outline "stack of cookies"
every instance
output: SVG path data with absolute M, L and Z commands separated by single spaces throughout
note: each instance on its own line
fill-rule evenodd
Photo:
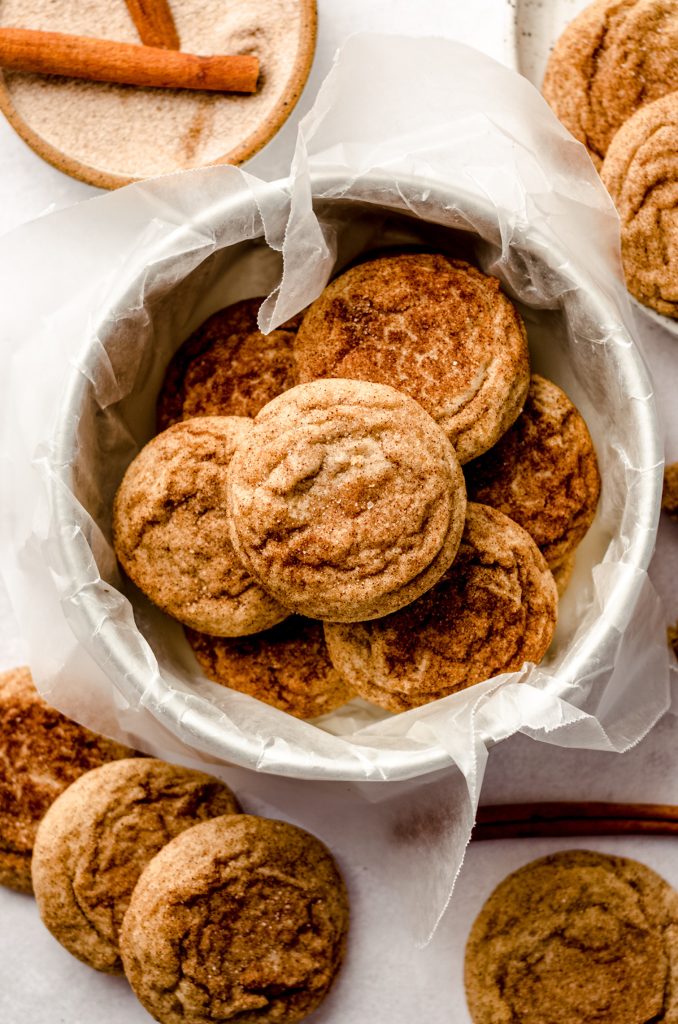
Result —
M 34 688 L 29 670 L 23 667 L 0 675 L 0 850 L 0 883 L 35 895 L 43 924 L 70 953 L 96 970 L 125 974 L 142 1004 L 160 1023 L 223 1021 L 300 1022 L 322 1002 L 339 970 L 345 950 L 349 913 L 346 887 L 331 852 L 314 836 L 288 823 L 245 814 L 227 784 L 203 772 L 136 755 L 133 751 L 86 730 L 47 705 Z
M 584 420 L 558 386 L 530 372 L 526 332 L 521 316 L 495 280 L 465 261 L 436 253 L 399 253 L 360 263 L 337 277 L 304 313 L 264 338 L 256 328 L 259 299 L 245 300 L 214 315 L 179 349 L 169 366 L 158 400 L 158 434 L 129 466 L 116 496 L 113 514 L 114 548 L 127 575 L 155 604 L 185 625 L 188 640 L 208 677 L 303 718 L 314 718 L 337 708 L 356 694 L 390 711 L 407 710 L 543 658 L 551 642 L 557 617 L 557 588 L 567 585 L 576 547 L 594 518 L 600 485 L 595 453 Z
M 678 0 L 596 0 L 569 25 L 553 49 L 543 84 L 543 94 L 564 125 L 587 148 L 617 208 L 621 220 L 623 261 L 629 291 L 642 303 L 667 316 L 678 318 Z

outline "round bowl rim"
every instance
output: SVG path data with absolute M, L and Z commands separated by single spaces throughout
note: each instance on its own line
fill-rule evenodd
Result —
M 403 752 L 371 748 L 369 757 L 324 758 L 314 755 L 312 766 L 294 751 L 288 751 L 285 760 L 263 771 L 295 778 L 356 782 L 407 779 L 432 773 L 452 765 L 452 758 L 441 746 L 423 746 Z M 653 401 L 631 404 L 645 457 L 639 488 L 634 493 L 630 543 L 624 560 L 637 570 L 647 570 L 654 549 L 661 499 L 663 452 L 655 405 Z M 145 700 L 143 705 L 179 738 L 214 752 L 215 737 L 223 752 L 223 760 L 251 768 L 257 767 L 259 743 L 239 732 L 219 736 L 213 718 L 199 713 L 175 691 L 169 699 L 164 694 L 160 710 Z M 629 572 L 624 587 L 617 587 L 611 604 L 586 635 L 568 667 L 584 673 L 589 659 L 618 633 L 619 610 L 636 602 L 643 580 L 643 572 Z M 577 280 L 576 271 L 567 275 L 574 288 L 581 287 L 583 295 L 601 323 L 613 318 L 630 344 L 616 347 L 620 372 L 634 393 L 652 394 L 653 389 L 648 369 L 638 348 L 605 299 Z M 313 198 L 319 202 L 332 200 L 334 189 L 343 188 L 342 200 L 358 200 L 406 214 L 407 210 L 390 203 L 377 203 L 371 198 L 382 184 L 385 192 L 390 180 L 381 172 L 368 172 L 358 182 L 348 183 L 342 174 L 323 173 L 311 175 Z M 77 439 L 71 409 L 78 409 L 90 381 L 75 366 L 62 400 L 54 437 L 53 456 L 55 467 L 67 467 Z M 50 500 L 61 527 L 58 533 L 61 560 L 69 579 L 83 566 L 78 554 L 79 531 L 62 529 L 72 517 L 65 491 L 71 475 L 67 468 L 49 475 Z M 116 673 L 141 696 L 147 690 L 143 678 L 125 659 L 125 651 L 108 648 L 100 660 L 90 651 L 115 684 Z M 452 198 L 461 209 L 470 206 L 492 220 L 492 207 L 481 203 L 477 197 L 450 190 L 443 182 L 425 181 L 429 203 Z M 527 226 L 515 232 L 521 247 L 539 255 L 549 266 L 561 266 L 551 240 L 546 241 L 537 228 Z M 225 218 L 246 206 L 256 207 L 251 193 L 218 201 L 203 213 L 204 224 L 215 224 L 215 217 Z M 88 337 L 88 346 L 114 310 L 124 306 L 127 294 L 136 287 L 136 281 L 126 286 L 102 313 Z M 264 186 L 272 194 L 291 191 L 290 179 L 280 179 Z M 82 627 L 93 632 L 99 623 L 88 601 Z M 422 190 L 422 178 L 411 178 L 411 187 Z M 164 239 L 157 249 L 160 258 L 167 243 Z M 190 739 L 185 738 L 190 722 Z M 185 230 L 195 231 L 195 223 Z M 171 240 L 176 245 L 177 232 Z

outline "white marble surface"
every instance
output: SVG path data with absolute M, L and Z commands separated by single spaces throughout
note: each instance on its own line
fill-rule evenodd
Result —
M 258 778 L 250 786 L 243 774 L 234 772 L 233 786 L 247 789 L 254 809 L 273 807 L 308 827 L 321 820 L 318 831 L 336 850 L 352 891 L 353 935 L 347 968 L 327 1003 L 313 1019 L 320 1022 L 410 1024 L 416 1018 L 435 1024 L 468 1024 L 461 982 L 464 943 L 471 921 L 490 890 L 507 872 L 535 856 L 570 844 L 552 840 L 481 844 L 470 848 L 454 898 L 434 943 L 423 953 L 414 952 L 408 930 L 403 894 L 417 868 L 415 856 L 410 869 L 397 876 L 383 868 L 380 838 L 357 827 L 365 806 L 358 809 L 338 791 L 336 813 L 314 807 L 312 784 L 293 784 Z M 140 1024 L 151 1019 L 134 999 L 123 980 L 99 975 L 69 957 L 41 926 L 35 905 L 28 897 L 0 890 L 0 1023 L 8 1024 Z M 579 797 L 678 802 L 677 723 L 668 717 L 634 750 L 622 756 L 556 748 L 518 736 L 491 751 L 483 794 L 484 802 L 514 799 Z M 294 144 L 296 122 L 309 107 L 338 44 L 352 32 L 368 29 L 450 36 L 478 46 L 510 63 L 513 56 L 511 36 L 513 3 L 502 0 L 355 0 L 319 0 L 320 32 L 316 62 L 299 108 L 277 138 L 248 165 L 252 172 L 269 179 L 285 174 Z M 0 120 L 0 234 L 52 208 L 77 202 L 96 194 L 96 190 L 68 178 L 42 162 Z M 639 311 L 638 335 L 654 375 L 669 459 L 678 459 L 678 340 Z M 528 73 L 540 74 L 546 49 L 560 28 L 559 21 L 582 2 L 555 4 L 519 0 L 520 32 L 531 32 L 530 7 L 539 13 L 532 49 L 526 58 L 524 38 L 519 53 Z M 678 617 L 678 528 L 664 521 L 651 574 L 673 621 Z M 678 865 L 669 840 L 589 840 L 584 845 L 638 857 L 659 870 L 678 886 Z M 0 668 L 21 659 L 20 645 L 0 593 Z

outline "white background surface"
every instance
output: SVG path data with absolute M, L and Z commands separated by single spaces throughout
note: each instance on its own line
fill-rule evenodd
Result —
M 321 1023 L 333 1007 L 345 1024 L 410 1024 L 415 1018 L 433 1024 L 467 1024 L 461 981 L 464 943 L 472 920 L 485 897 L 507 872 L 538 855 L 567 846 L 583 846 L 642 858 L 678 887 L 678 862 L 672 840 L 521 841 L 481 844 L 470 848 L 454 898 L 434 945 L 420 955 L 409 941 L 403 895 L 411 873 L 396 879 L 382 868 L 381 851 L 368 836 L 358 841 L 348 822 L 352 808 L 348 801 L 342 808 L 347 824 L 338 816 L 323 836 L 337 852 L 351 888 L 353 915 L 350 987 L 341 978 L 326 1007 L 313 1018 Z M 0 890 L 0 1024 L 139 1024 L 150 1019 L 130 994 L 123 979 L 102 977 L 69 957 L 40 925 L 35 904 L 28 897 Z M 678 723 L 668 717 L 636 749 L 625 755 L 569 751 L 515 736 L 492 750 L 483 793 L 483 802 L 523 799 L 589 798 L 678 803 Z M 285 175 L 293 147 L 296 121 L 308 108 L 339 44 L 349 33 L 366 29 L 417 34 L 436 34 L 461 39 L 511 62 L 512 3 L 496 0 L 319 0 L 320 30 L 316 61 L 301 103 L 283 131 L 247 168 L 268 179 Z M 0 124 L 0 234 L 49 209 L 90 198 L 97 190 L 66 178 L 36 157 L 2 120 Z M 638 312 L 638 335 L 654 374 L 669 459 L 678 459 L 678 339 Z M 540 76 L 549 44 L 575 10 L 583 6 L 580 0 L 552 0 L 548 3 L 518 0 L 518 53 L 527 73 Z M 267 802 L 290 808 L 289 817 L 302 825 L 312 811 L 313 795 L 309 784 L 280 783 L 235 772 L 232 783 L 250 809 L 265 811 Z M 669 619 L 678 619 L 678 527 L 663 521 L 652 571 L 654 582 L 665 598 Z M 19 661 L 20 651 L 0 594 L 0 665 Z M 414 850 L 410 872 L 418 871 Z

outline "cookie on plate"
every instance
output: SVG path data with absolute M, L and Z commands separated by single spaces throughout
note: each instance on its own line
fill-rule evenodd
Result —
M 239 636 L 268 628 L 285 618 L 289 612 L 259 586 L 238 559 L 228 538 L 226 503 L 226 474 L 234 451 L 252 430 L 252 421 L 242 417 L 209 416 L 179 422 L 150 441 L 130 464 L 116 495 L 113 514 L 113 537 L 116 554 L 127 575 L 157 606 L 187 626 L 216 635 Z
M 123 923 L 121 945 L 125 973 L 142 1005 L 162 1024 L 232 1020 L 248 1024 L 292 1024 L 310 1014 L 323 1000 L 342 961 L 348 924 L 348 901 L 343 881 L 329 850 L 314 836 L 286 823 L 243 815 L 219 818 L 194 827 L 172 841 L 152 860 L 139 880 Z
M 621 221 L 622 256 L 626 281 L 630 292 L 642 303 L 667 316 L 678 318 L 678 90 L 643 107 L 621 127 L 611 142 L 600 173 L 603 181 L 614 202 Z M 678 2 L 675 16 L 678 23 Z
M 391 711 L 402 712 L 448 695 L 501 673 L 517 671 L 527 662 L 539 663 L 550 644 L 556 624 L 558 599 L 555 582 L 540 552 L 527 532 L 498 510 L 469 502 L 463 538 L 455 561 L 439 582 L 415 602 L 388 617 L 369 622 L 324 624 L 331 661 L 360 696 Z
M 447 436 L 416 401 L 388 386 L 355 380 L 329 379 L 297 386 L 272 401 L 256 417 L 253 429 L 244 436 L 230 464 L 228 492 L 232 544 L 244 567 L 285 607 L 312 618 L 352 621 L 382 616 L 412 601 L 438 580 L 456 554 L 463 527 L 466 500 L 463 474 Z
M 600 493 L 600 479 L 595 451 L 586 423 L 566 394 L 554 383 L 536 374 L 531 379 L 529 393 L 522 413 L 516 422 L 492 450 L 464 468 L 470 500 L 497 508 L 524 528 L 534 539 L 552 569 L 558 566 L 577 546 L 593 522 Z
M 417 253 L 383 257 L 357 265 L 335 279 L 305 313 L 294 344 L 300 382 L 329 377 L 350 378 L 390 385 L 416 399 L 443 429 L 451 441 L 462 464 L 490 448 L 519 415 L 529 385 L 529 360 L 526 335 L 521 316 L 500 289 L 499 282 L 465 261 L 438 254 Z
M 599 169 L 613 137 L 623 124 L 643 105 L 678 89 L 678 4 L 673 0 L 597 0 L 569 24 L 557 42 L 550 57 L 542 88 L 544 96 L 566 128 L 587 147 L 593 161 Z
M 42 920 L 54 937 L 76 957 L 100 971 L 121 972 L 119 933 L 133 890 L 144 868 L 166 843 L 188 828 L 210 818 L 238 813 L 239 806 L 228 786 L 210 775 L 150 758 L 117 761 L 84 774 L 58 797 L 42 820 L 36 838 L 32 869 L 34 889 Z
M 512 1021 L 528 1024 L 632 1024 L 653 1021 L 672 1021 L 678 1018 L 678 895 L 656 872 L 631 859 L 593 852 L 576 850 L 557 853 L 532 862 L 507 877 L 492 893 L 474 923 L 467 944 L 465 962 L 465 988 L 473 1024 L 497 1024 Z
M 90 731 L 49 706 L 37 691 L 28 668 L 20 667 L 0 674 L 0 884 L 25 892 L 32 892 L 31 859 L 38 824 L 54 800 L 83 773 L 115 759 L 133 757 L 134 750 Z
M 297 383 L 293 349 L 293 341 L 301 318 L 301 314 L 265 336 L 258 329 L 257 315 L 263 296 L 237 302 L 213 314 L 178 349 L 168 366 L 157 402 L 157 429 L 162 431 L 175 423 L 190 418 L 209 415 L 254 417 L 269 401 Z
M 187 629 L 186 636 L 202 669 L 211 680 L 259 699 L 299 718 L 309 719 L 331 712 L 353 698 L 353 692 L 330 661 L 321 623 L 298 616 L 291 616 L 271 629 L 253 636 L 240 638 L 219 638 Z

